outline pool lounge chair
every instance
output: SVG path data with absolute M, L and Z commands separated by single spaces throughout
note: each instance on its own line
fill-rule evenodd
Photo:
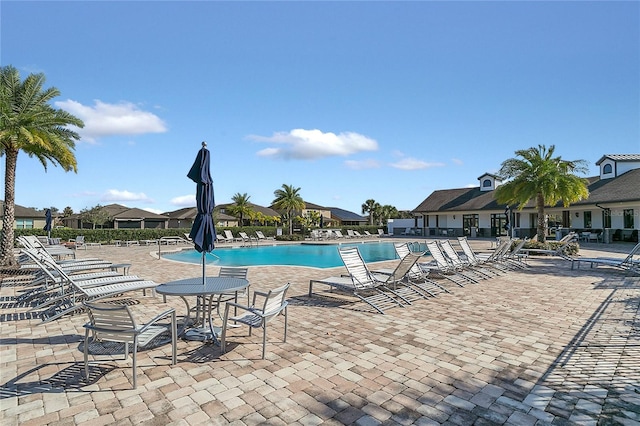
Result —
M 576 257 L 571 259 L 571 270 L 575 267 L 580 268 L 580 262 L 589 263 L 591 268 L 600 266 L 601 265 L 614 267 L 633 274 L 640 274 L 640 243 L 637 243 L 631 250 L 628 255 L 624 258 L 597 257 L 593 258 L 584 258 Z
M 117 296 L 133 291 L 139 290 L 154 289 L 158 284 L 149 280 L 144 280 L 134 275 L 107 276 L 100 278 L 84 280 L 78 280 L 57 267 L 56 262 L 52 263 L 47 259 L 41 259 L 44 267 L 54 269 L 61 279 L 59 291 L 54 291 L 31 310 L 45 309 L 38 313 L 44 323 L 52 321 L 83 308 L 82 301 L 94 301 Z
M 348 272 L 348 275 L 334 276 L 318 280 L 314 279 L 309 282 L 309 297 L 312 297 L 314 283 L 327 285 L 332 288 L 353 294 L 359 299 L 372 307 L 379 313 L 384 314 L 384 309 L 392 307 L 403 306 L 410 303 L 407 299 L 398 294 L 394 289 L 386 285 L 396 283 L 398 274 L 377 274 L 372 272 L 368 269 L 359 252 L 357 247 L 339 248 L 339 253 Z M 411 259 L 415 262 L 418 259 Z
M 435 266 L 431 268 L 439 274 L 453 281 L 458 285 L 463 286 L 469 283 L 478 283 L 478 279 L 473 277 L 472 274 L 463 272 L 462 269 L 455 266 L 450 262 L 443 252 L 438 242 L 434 240 L 426 242 L 427 249 L 435 261 Z
M 461 270 L 469 274 L 474 280 L 482 280 L 493 277 L 489 272 L 482 268 L 464 261 L 453 247 L 449 239 L 440 241 L 440 247 L 450 264 L 454 266 L 456 269 Z
M 434 297 L 441 293 L 450 293 L 450 291 L 443 286 L 434 281 L 429 275 L 429 269 L 421 267 L 418 259 L 406 275 L 406 279 L 413 285 L 418 288 L 423 292 Z M 420 257 L 424 256 L 425 252 L 413 253 L 409 243 L 394 243 L 394 249 L 397 256 L 401 259 L 411 253 Z M 387 270 L 381 270 L 381 272 L 387 272 Z
M 511 269 L 497 262 L 492 261 L 489 257 L 482 257 L 475 253 L 471 247 L 466 237 L 458 237 L 459 244 L 462 249 L 466 259 L 470 264 L 484 267 L 494 275 L 503 275 Z M 510 244 L 509 242 L 504 242 L 503 245 Z M 500 250 L 504 250 L 506 248 L 500 248 Z
M 251 246 L 255 240 L 256 246 L 259 242 L 257 238 L 250 236 L 244 232 L 239 232 L 238 234 L 240 235 L 243 245 L 249 244 Z
M 255 233 L 258 241 L 275 240 L 273 237 L 266 237 L 262 231 L 258 230 L 256 230 Z
M 229 230 L 224 230 L 224 234 L 228 242 L 239 242 L 243 241 L 243 238 L 239 237 L 235 237 L 231 231 Z
M 32 249 L 41 249 L 46 251 L 53 256 L 59 259 L 70 257 L 75 259 L 76 255 L 75 251 L 65 246 L 61 245 L 46 245 L 41 242 L 36 236 L 30 236 L 26 235 L 24 236 L 20 236 L 16 238 L 17 242 L 25 248 Z

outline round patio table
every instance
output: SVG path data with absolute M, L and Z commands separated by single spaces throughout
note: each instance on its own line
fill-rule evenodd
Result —
M 165 296 L 178 296 L 183 300 L 186 306 L 186 313 L 183 326 L 181 332 L 187 340 L 201 340 L 205 341 L 211 339 L 214 343 L 217 342 L 216 332 L 219 327 L 214 327 L 211 317 L 211 313 L 214 297 L 223 294 L 237 293 L 243 291 L 249 286 L 249 281 L 243 278 L 221 277 L 205 277 L 203 284 L 203 277 L 197 277 L 178 280 L 164 283 L 156 287 L 156 292 Z M 196 296 L 196 304 L 195 309 L 196 315 L 195 320 L 191 323 L 191 310 L 187 297 Z M 205 317 L 208 321 L 208 328 L 205 324 Z M 190 324 L 194 327 L 187 329 Z M 206 300 L 208 296 L 208 303 Z

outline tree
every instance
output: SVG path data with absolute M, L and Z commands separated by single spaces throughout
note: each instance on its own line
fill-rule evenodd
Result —
M 368 199 L 362 205 L 362 214 L 369 214 L 369 225 L 373 225 L 374 223 L 374 217 L 381 207 L 379 203 L 372 199 Z
M 65 207 L 62 213 L 62 216 L 65 217 L 69 217 L 74 214 L 73 210 L 70 206 L 66 206 L 68 207 Z
M 94 207 L 90 209 L 83 209 L 79 214 L 80 219 L 84 222 L 91 223 L 93 228 L 96 229 L 96 225 L 102 226 L 107 222 L 111 221 L 111 218 L 106 210 L 99 204 Z
M 389 205 L 384 205 L 380 208 L 377 224 L 380 225 L 384 225 L 388 219 L 397 217 L 399 213 L 396 207 Z
M 250 196 L 245 193 L 244 194 L 236 193 L 232 198 L 233 204 L 228 207 L 228 211 L 233 215 L 239 218 L 239 225 L 242 226 L 244 225 L 244 216 L 250 217 L 253 212 L 251 205 L 249 202 Z
M 67 128 L 69 126 L 83 127 L 84 123 L 78 118 L 63 110 L 53 108 L 49 103 L 54 98 L 60 95 L 59 90 L 53 87 L 44 90 L 45 74 L 31 74 L 21 81 L 19 71 L 11 66 L 0 67 L 0 156 L 6 155 L 5 182 L 5 208 L 3 222 L 2 240 L 0 246 L 0 266 L 13 266 L 17 263 L 13 254 L 15 210 L 15 179 L 18 154 L 22 150 L 30 157 L 38 158 L 46 172 L 48 163 L 61 166 L 63 170 L 77 172 L 77 163 L 74 153 L 75 141 L 80 139 L 79 134 Z
M 515 151 L 517 158 L 506 159 L 502 164 L 498 175 L 503 179 L 512 179 L 496 188 L 496 199 L 499 203 L 516 205 L 520 211 L 532 199 L 534 198 L 538 216 L 537 223 L 537 234 L 539 241 L 544 242 L 546 237 L 545 206 L 554 206 L 562 200 L 564 207 L 588 197 L 588 181 L 573 174 L 588 172 L 586 160 L 567 161 L 557 157 L 553 157 L 555 146 L 551 145 L 548 150 L 544 145 L 540 145 L 536 148 Z
M 300 188 L 294 188 L 293 185 L 289 185 L 283 184 L 281 189 L 274 191 L 275 199 L 272 203 L 275 209 L 285 213 L 284 216 L 288 222 L 289 234 L 291 236 L 293 229 L 293 222 L 294 212 L 303 210 L 305 206 L 303 199 L 299 194 Z

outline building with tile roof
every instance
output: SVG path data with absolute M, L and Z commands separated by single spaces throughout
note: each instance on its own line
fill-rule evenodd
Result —
M 498 204 L 494 198 L 494 190 L 502 183 L 498 176 L 487 173 L 477 178 L 480 182 L 479 187 L 441 190 L 434 191 L 413 210 L 415 226 L 423 236 L 468 236 L 492 237 L 510 234 L 521 237 L 530 237 L 536 234 L 537 212 L 533 200 L 521 210 L 507 210 L 507 206 Z M 589 197 L 566 208 L 561 203 L 552 207 L 545 207 L 550 225 L 573 230 L 591 232 L 605 236 L 610 233 L 612 239 L 636 241 L 640 224 L 640 154 L 605 155 L 596 162 L 600 169 L 600 175 L 588 178 Z M 507 211 L 510 215 L 509 226 L 507 227 Z

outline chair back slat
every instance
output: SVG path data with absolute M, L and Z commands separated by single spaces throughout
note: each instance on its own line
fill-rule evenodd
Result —
M 262 311 L 265 317 L 269 317 L 274 315 L 281 311 L 282 307 L 285 302 L 286 293 L 289 288 L 290 284 L 288 283 L 280 287 L 269 291 L 266 298 L 263 306 Z
M 347 248 L 339 248 L 338 251 L 348 272 L 351 277 L 356 288 L 370 287 L 373 282 L 375 281 L 371 275 L 357 247 L 349 247 Z
M 97 339 L 103 339 L 128 343 L 133 343 L 137 328 L 135 320 L 127 305 L 116 305 L 101 303 L 93 303 L 85 302 L 84 304 L 88 309 L 88 313 L 90 321 L 88 328 L 94 332 Z
M 218 276 L 220 277 L 237 278 L 246 279 L 248 274 L 248 268 L 226 267 L 221 267 Z

